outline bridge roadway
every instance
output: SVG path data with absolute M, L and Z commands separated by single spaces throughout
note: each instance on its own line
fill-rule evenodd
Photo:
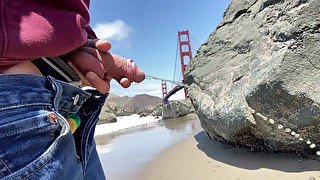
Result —
M 178 85 L 174 87 L 163 99 L 164 104 L 168 104 L 169 102 L 169 100 L 168 99 L 174 94 L 185 87 L 185 85 L 181 82 L 165 79 L 161 78 L 146 74 L 146 79 L 155 80 L 161 80 L 169 82 L 173 84 Z
M 168 100 L 171 96 L 177 92 L 182 89 L 184 89 L 185 86 L 183 85 L 179 85 L 175 86 L 163 99 L 163 103 L 165 104 L 168 104 L 169 102 L 169 100 Z

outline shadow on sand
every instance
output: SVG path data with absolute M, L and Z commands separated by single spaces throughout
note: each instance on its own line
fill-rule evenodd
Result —
M 206 154 L 206 155 L 214 160 L 233 166 L 240 168 L 251 170 L 255 170 L 263 168 L 282 171 L 287 172 L 293 172 L 316 171 L 320 171 L 320 161 L 314 160 L 306 160 L 299 156 L 294 154 L 283 153 L 275 154 L 269 154 L 264 152 L 254 153 L 251 152 L 247 149 L 239 149 L 231 147 L 216 141 L 212 141 L 208 139 L 204 131 L 203 131 L 195 135 L 195 138 L 198 143 L 197 147 Z

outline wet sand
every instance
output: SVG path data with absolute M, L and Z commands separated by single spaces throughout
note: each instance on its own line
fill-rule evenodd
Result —
M 154 159 L 163 151 L 173 145 L 191 136 L 201 128 L 195 115 L 191 115 L 184 118 L 157 122 L 127 129 L 105 135 L 95 137 L 97 145 L 97 149 L 104 169 L 107 177 L 110 180 L 130 180 L 139 179 L 137 176 L 147 168 L 148 163 Z
M 172 146 L 163 152 L 148 164 L 147 168 L 139 175 L 137 179 L 142 180 L 227 180 L 310 180 L 320 180 L 320 162 L 313 160 L 305 160 L 296 155 L 290 154 L 280 154 L 252 153 L 245 149 L 239 149 L 228 147 L 218 142 L 209 141 L 204 132 L 202 131 Z
M 203 131 L 198 120 L 194 114 L 186 118 L 164 121 L 160 121 L 152 124 L 144 125 L 105 135 L 96 137 L 99 152 L 106 175 L 109 180 L 203 180 L 282 180 L 320 180 L 320 162 L 313 160 L 305 160 L 298 156 L 293 154 L 267 154 L 262 152 L 258 153 L 252 153 L 248 150 L 229 147 L 221 143 L 209 140 Z

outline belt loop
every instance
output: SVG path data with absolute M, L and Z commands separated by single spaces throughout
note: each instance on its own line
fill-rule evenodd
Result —
M 63 91 L 61 86 L 60 84 L 56 82 L 54 78 L 50 76 L 47 77 L 47 78 L 51 84 L 52 86 L 53 91 L 54 89 L 55 95 L 53 103 L 54 109 L 57 112 L 59 112 L 59 107 L 58 107 L 60 100 L 61 102 L 62 95 L 62 91 Z

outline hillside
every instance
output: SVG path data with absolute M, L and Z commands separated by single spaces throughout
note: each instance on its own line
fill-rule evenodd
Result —
M 158 97 L 151 96 L 146 94 L 140 94 L 142 95 L 137 95 L 131 98 L 127 98 L 129 99 L 123 104 L 122 108 L 125 110 L 130 111 L 134 111 L 138 109 L 152 107 L 150 106 L 155 106 L 162 102 L 162 99 Z
M 117 107 L 122 107 L 130 98 L 127 96 L 122 96 L 122 97 L 111 93 L 111 95 L 110 93 L 107 99 L 106 104 L 109 105 Z
M 158 97 L 152 96 L 145 94 L 137 95 L 133 97 L 123 96 L 123 97 L 113 94 L 109 94 L 109 95 L 105 104 L 99 117 L 100 119 L 100 123 L 116 122 L 116 117 L 122 116 L 126 116 L 134 114 L 139 114 L 142 116 L 146 116 L 151 114 L 155 116 L 161 116 L 162 114 L 162 99 Z

